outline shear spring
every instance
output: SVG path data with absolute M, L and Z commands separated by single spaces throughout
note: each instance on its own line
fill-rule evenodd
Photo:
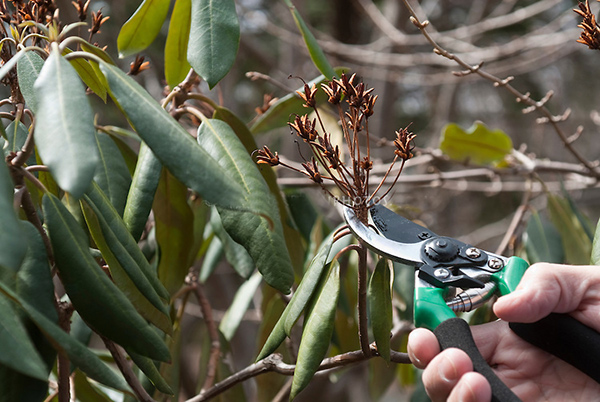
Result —
M 455 312 L 468 312 L 480 307 L 488 301 L 494 294 L 496 287 L 495 282 L 487 282 L 483 288 L 472 288 L 460 293 L 446 303 Z

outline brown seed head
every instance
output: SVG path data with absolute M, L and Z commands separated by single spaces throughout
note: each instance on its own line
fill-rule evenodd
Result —
M 312 85 L 312 87 L 309 87 L 307 83 L 304 83 L 304 91 L 296 91 L 296 92 L 304 101 L 305 102 L 303 106 L 306 107 L 313 108 L 316 106 L 316 102 L 315 95 L 317 91 L 317 88 L 315 84 Z
M 408 160 L 414 156 L 412 152 L 415 147 L 411 144 L 416 135 L 409 131 L 407 127 L 400 130 L 396 131 L 396 139 L 394 140 L 394 144 L 396 148 L 394 152 L 395 154 L 404 160 Z
M 134 61 L 130 63 L 130 69 L 128 73 L 129 75 L 134 76 L 150 68 L 150 62 L 146 61 L 145 63 L 144 58 L 145 57 L 137 55 Z
M 297 135 L 302 138 L 306 142 L 312 142 L 317 139 L 318 135 L 316 128 L 316 119 L 310 120 L 306 114 L 302 116 L 296 116 L 293 123 L 289 121 L 288 125 L 295 130 Z
M 342 95 L 340 86 L 336 80 L 333 80 L 325 84 L 320 84 L 323 90 L 328 96 L 328 102 L 334 105 L 336 105 L 340 103 Z
M 586 45 L 591 49 L 600 49 L 600 29 L 589 6 L 589 0 L 584 3 L 580 2 L 579 5 L 579 9 L 572 10 L 584 18 L 578 27 L 582 29 L 582 32 L 577 42 Z
M 302 165 L 305 169 L 307 174 L 314 183 L 321 184 L 323 181 L 322 177 L 320 174 L 318 170 L 318 166 L 314 157 L 312 157 L 310 162 L 303 163 Z
M 266 164 L 270 166 L 276 166 L 280 164 L 279 156 L 277 152 L 273 152 L 266 146 L 264 146 L 263 149 L 259 149 L 255 151 L 257 163 L 262 164 Z
M 111 17 L 107 17 L 109 16 L 104 17 L 102 13 L 102 10 L 98 10 L 96 13 L 92 12 L 92 25 L 90 29 L 88 31 L 92 34 L 90 35 L 95 35 L 96 33 L 100 33 L 101 26 Z
M 84 4 L 84 0 L 78 0 L 76 1 L 72 1 L 72 3 L 76 10 L 78 14 L 78 17 L 80 21 L 86 21 L 87 17 L 87 13 L 90 1 L 91 0 L 87 0 Z

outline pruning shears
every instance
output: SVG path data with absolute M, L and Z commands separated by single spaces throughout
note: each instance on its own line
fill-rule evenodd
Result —
M 462 319 L 457 317 L 456 313 L 471 311 L 483 305 L 494 296 L 506 295 L 516 288 L 529 265 L 525 260 L 515 256 L 509 258 L 486 251 L 452 238 L 441 236 L 397 214 L 380 204 L 375 204 L 369 207 L 368 224 L 363 224 L 350 207 L 344 207 L 344 218 L 353 234 L 365 243 L 372 251 L 391 260 L 415 267 L 414 324 L 434 331 L 442 349 L 456 347 L 465 351 L 473 361 L 474 369 L 484 375 L 491 384 L 494 401 L 521 401 L 518 397 L 498 378 L 481 355 L 474 342 L 468 324 Z M 510 328 L 523 339 L 569 363 L 600 383 L 600 334 L 569 315 L 554 313 L 535 323 L 510 323 Z

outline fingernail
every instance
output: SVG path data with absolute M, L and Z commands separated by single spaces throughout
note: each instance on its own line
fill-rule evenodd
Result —
M 455 383 L 458 378 L 457 370 L 454 364 L 450 358 L 444 357 L 444 361 L 439 364 L 438 368 L 438 372 L 441 379 L 446 382 L 450 384 Z

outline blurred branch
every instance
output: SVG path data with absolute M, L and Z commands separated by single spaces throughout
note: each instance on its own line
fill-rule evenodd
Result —
M 222 381 L 216 384 L 211 388 L 188 400 L 185 402 L 199 402 L 206 401 L 234 386 L 250 378 L 269 372 L 274 372 L 285 375 L 294 375 L 295 365 L 284 363 L 281 355 L 276 353 L 269 356 L 239 371 Z M 331 369 L 338 368 L 365 361 L 375 356 L 379 356 L 375 344 L 370 344 L 370 355 L 366 356 L 362 350 L 352 351 L 328 358 L 323 360 L 317 371 L 321 371 Z M 406 353 L 391 351 L 391 361 L 395 363 L 404 364 L 410 364 L 410 360 Z
M 542 115 L 544 120 L 540 121 L 549 123 L 557 134 L 567 150 L 588 170 L 590 175 L 596 179 L 600 179 L 600 173 L 595 166 L 582 155 L 573 147 L 568 135 L 564 132 L 559 123 L 565 120 L 568 116 L 567 112 L 560 116 L 553 115 L 545 105 L 547 101 L 551 98 L 553 92 L 549 92 L 542 100 L 538 101 L 532 99 L 528 93 L 523 94 L 509 83 L 514 77 L 509 77 L 505 79 L 501 79 L 482 69 L 482 63 L 474 66 L 467 63 L 460 57 L 444 49 L 432 38 L 427 29 L 428 21 L 421 22 L 418 18 L 414 10 L 407 0 L 403 0 L 404 4 L 411 14 L 411 20 L 414 24 L 433 47 L 435 53 L 449 60 L 453 61 L 466 70 L 457 74 L 461 75 L 476 74 L 494 83 L 494 86 L 503 87 L 509 92 L 517 98 L 517 101 L 529 106 L 524 112 L 537 111 Z

